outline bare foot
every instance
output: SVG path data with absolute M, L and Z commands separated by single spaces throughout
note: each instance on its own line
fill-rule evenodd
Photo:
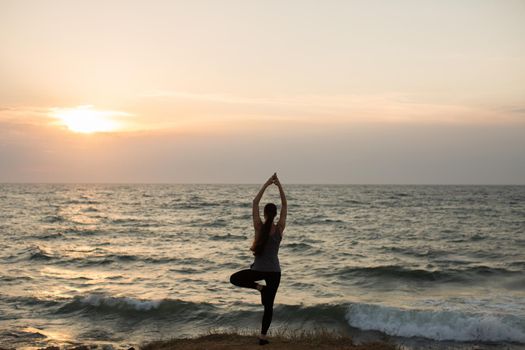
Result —
M 260 334 L 259 337 L 259 345 L 264 345 L 269 344 L 269 341 L 267 340 L 267 336 L 263 334 Z

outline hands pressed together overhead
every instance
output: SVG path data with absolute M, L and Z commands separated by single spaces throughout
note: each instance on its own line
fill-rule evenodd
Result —
M 276 173 L 275 173 L 267 180 L 266 185 L 268 186 L 272 184 L 279 186 L 281 185 Z

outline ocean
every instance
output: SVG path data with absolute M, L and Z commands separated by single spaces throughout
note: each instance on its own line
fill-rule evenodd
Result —
M 228 276 L 254 262 L 249 247 L 253 238 L 251 203 L 261 185 L 0 184 L 0 347 L 28 348 L 78 343 L 99 345 L 117 349 L 135 346 L 146 341 L 202 334 L 212 329 L 244 329 L 259 330 L 262 313 L 258 292 L 234 287 Z M 289 206 L 287 226 L 280 250 L 282 280 L 276 297 L 272 329 L 328 329 L 353 335 L 357 339 L 389 339 L 406 347 L 521 349 L 525 347 L 525 186 L 455 186 L 285 185 Z M 270 201 L 280 205 L 277 189 L 273 186 L 262 199 L 261 206 Z

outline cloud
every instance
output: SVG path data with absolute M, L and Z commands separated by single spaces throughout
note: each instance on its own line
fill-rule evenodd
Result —
M 196 93 L 173 90 L 157 90 L 143 93 L 130 105 L 115 109 L 96 109 L 91 104 L 77 107 L 21 106 L 1 106 L 0 111 L 0 121 L 16 124 L 67 129 L 56 117 L 57 113 L 80 109 L 96 112 L 98 117 L 106 117 L 119 122 L 123 126 L 111 132 L 126 133 L 135 132 L 185 134 L 242 134 L 269 131 L 273 132 L 278 128 L 293 128 L 296 132 L 321 131 L 335 130 L 361 124 L 377 124 L 386 126 L 403 125 L 512 125 L 523 126 L 525 109 L 519 105 L 501 106 L 482 105 L 471 103 L 439 103 L 419 95 L 398 93 L 378 94 L 344 94 L 322 95 L 318 94 L 264 97 L 239 95 L 223 93 Z
M 521 114 L 525 115 L 525 107 L 514 107 L 516 108 L 512 108 L 508 110 L 508 111 L 512 113 Z
M 397 93 L 379 94 L 362 94 L 306 95 L 263 97 L 250 97 L 221 93 L 195 93 L 173 90 L 156 90 L 143 93 L 139 96 L 146 99 L 153 99 L 165 104 L 166 108 L 180 108 L 194 114 L 195 117 L 206 117 L 229 116 L 255 119 L 294 120 L 298 122 L 342 123 L 361 122 L 407 123 L 468 124 L 520 123 L 524 121 L 515 115 L 520 109 L 513 111 L 473 104 L 444 103 L 426 102 L 421 96 Z M 197 105 L 198 109 L 191 107 Z
M 39 125 L 46 124 L 52 121 L 52 118 L 48 115 L 49 109 L 45 107 L 27 106 L 17 106 L 13 107 L 4 107 L 0 108 L 0 122 L 12 124 L 31 125 Z

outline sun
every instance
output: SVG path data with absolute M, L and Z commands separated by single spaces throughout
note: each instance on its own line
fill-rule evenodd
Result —
M 109 132 L 116 131 L 122 128 L 122 123 L 114 119 L 115 117 L 129 115 L 128 113 L 116 111 L 108 111 L 96 110 L 90 105 L 86 106 L 81 106 L 73 108 L 56 108 L 52 109 L 51 115 L 58 120 L 60 124 L 64 125 L 73 132 L 84 133 Z

